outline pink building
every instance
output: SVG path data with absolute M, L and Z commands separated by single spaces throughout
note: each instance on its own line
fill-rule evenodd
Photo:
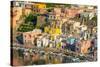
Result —
M 54 13 L 57 14 L 61 14 L 61 8 L 54 8 Z
M 72 9 L 68 9 L 67 12 L 67 16 L 70 18 L 72 18 L 76 16 L 76 14 L 80 13 L 79 12 L 79 9 L 75 9 L 71 8 Z
M 29 46 L 31 47 L 34 46 L 34 42 L 35 38 L 39 37 L 37 36 L 41 34 L 41 30 L 35 29 L 35 30 L 27 32 L 24 32 L 23 35 L 23 40 L 24 44 L 26 47 Z

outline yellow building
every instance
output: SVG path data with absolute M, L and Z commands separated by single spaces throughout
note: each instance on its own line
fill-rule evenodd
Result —
M 32 8 L 32 12 L 35 13 L 44 14 L 46 12 L 45 7 L 46 9 L 46 4 L 42 3 L 33 3 Z
M 61 29 L 60 28 L 56 28 L 55 33 L 57 34 L 61 34 Z
M 44 29 L 44 32 L 49 33 L 50 30 L 49 27 L 46 26 Z
M 39 8 L 41 9 L 46 8 L 46 4 L 42 3 L 38 3 L 36 4 L 38 7 Z

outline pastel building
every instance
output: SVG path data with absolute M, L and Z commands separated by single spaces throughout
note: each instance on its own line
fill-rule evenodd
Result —
M 38 13 L 42 14 L 46 12 L 45 7 L 46 9 L 46 5 L 43 3 L 37 3 L 29 2 L 31 3 L 26 3 L 28 8 L 27 10 L 26 8 L 26 14 L 28 11 L 28 13 L 32 12 L 34 15 L 34 13 Z
M 49 15 L 49 19 L 52 20 L 60 20 L 60 15 L 57 15 L 53 13 L 50 13 Z
M 52 20 L 60 20 L 61 18 L 61 8 L 54 8 L 52 12 L 49 13 L 49 19 Z
M 11 22 L 13 27 L 11 28 L 16 29 L 16 27 L 22 22 L 20 22 L 22 14 L 23 14 L 23 6 L 22 8 L 23 4 L 23 1 L 22 3 L 20 2 L 12 2 L 12 6 L 11 7 L 12 10 L 11 13 L 12 11 L 11 16 Z
M 29 4 L 25 4 L 24 10 L 24 14 L 27 15 L 31 13 L 32 11 L 32 4 L 28 3 Z
M 61 14 L 61 8 L 54 8 L 53 10 L 55 14 Z
M 78 14 L 79 9 L 77 9 L 71 8 L 67 10 L 67 17 L 72 18 L 76 16 L 76 14 Z
M 46 4 L 44 3 L 38 3 L 34 5 L 38 5 L 36 6 L 41 9 L 46 8 Z
M 38 13 L 42 14 L 46 12 L 45 7 L 46 9 L 46 4 L 42 3 L 38 3 L 26 2 L 25 5 L 24 10 L 24 14 L 27 15 L 32 12 L 34 15 L 34 13 Z
M 29 46 L 35 46 L 35 41 L 34 43 L 35 39 L 35 38 L 39 37 L 37 36 L 41 34 L 41 30 L 35 29 L 35 30 L 27 32 L 24 32 L 23 35 L 23 40 L 24 44 L 26 47 Z
M 45 21 L 46 17 L 42 16 L 38 16 L 37 19 L 37 27 L 38 25 L 41 26 L 46 23 Z

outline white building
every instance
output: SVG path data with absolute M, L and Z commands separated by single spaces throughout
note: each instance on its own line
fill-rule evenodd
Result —
M 36 37 L 37 38 L 40 33 L 41 35 L 41 30 L 37 29 L 32 30 L 34 31 L 24 32 L 23 35 L 23 41 L 25 45 L 34 45 L 34 41 Z

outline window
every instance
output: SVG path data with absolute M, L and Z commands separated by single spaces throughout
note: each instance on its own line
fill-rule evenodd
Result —
M 29 38 L 31 38 L 31 34 L 29 34 Z
M 25 43 L 27 43 L 26 39 L 24 42 Z
M 54 18 L 55 19 L 56 19 L 55 15 Z
M 26 35 L 24 35 L 25 37 L 26 39 Z

